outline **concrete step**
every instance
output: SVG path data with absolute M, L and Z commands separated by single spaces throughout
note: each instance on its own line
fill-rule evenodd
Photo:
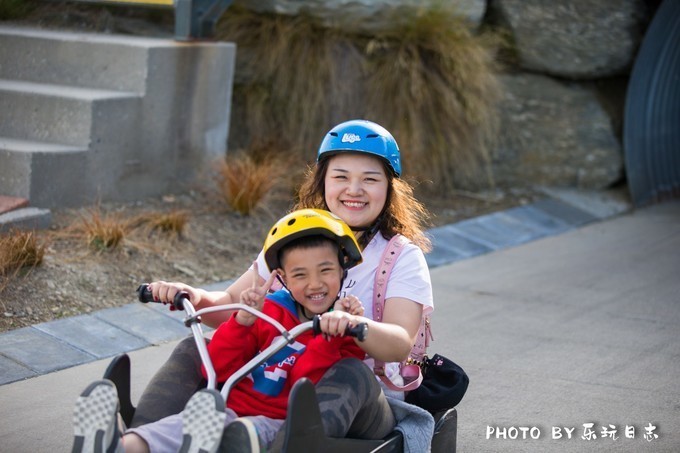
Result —
M 129 36 L 40 30 L 26 27 L 0 25 L 0 136 L 5 144 L 0 149 L 0 192 L 29 198 L 31 205 L 43 208 L 82 206 L 101 200 L 125 201 L 179 190 L 178 178 L 189 181 L 204 173 L 206 167 L 226 152 L 235 51 L 233 43 L 178 43 L 170 39 L 141 38 Z
M 49 210 L 29 207 L 29 200 L 25 198 L 4 195 L 0 195 L 0 233 L 18 229 L 33 229 L 31 230 L 49 228 L 51 221 L 51 213 Z
M 92 180 L 87 171 L 90 152 L 87 147 L 66 145 L 0 137 L 0 193 L 14 197 L 20 197 L 30 200 L 31 205 L 45 208 L 59 206 L 62 201 L 72 198 L 80 200 L 88 196 L 88 190 L 92 191 Z
M 115 35 L 73 33 L 62 31 L 50 31 L 24 27 L 8 26 L 0 26 L 0 78 L 21 80 L 52 84 L 65 84 L 84 87 L 144 93 L 148 75 L 148 54 L 150 48 L 165 47 L 171 45 L 166 41 L 127 36 Z
M 90 143 L 94 121 L 106 121 L 109 126 L 116 125 L 116 118 L 108 116 L 109 104 L 124 101 L 129 102 L 128 112 L 138 112 L 141 98 L 137 93 L 73 87 L 69 86 L 0 79 L 0 136 L 70 145 L 81 145 L 86 146 Z
M 51 223 L 51 210 L 32 207 L 23 208 L 0 214 L 0 233 L 7 232 L 14 230 L 31 230 L 46 229 L 50 227 Z

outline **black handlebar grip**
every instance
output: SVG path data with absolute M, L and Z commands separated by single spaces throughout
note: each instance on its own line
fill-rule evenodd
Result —
M 346 334 L 357 338 L 360 343 L 364 341 L 368 332 L 368 323 L 359 323 L 358 325 L 351 327 L 346 330 Z
M 149 289 L 149 285 L 145 283 L 140 285 L 137 290 L 138 296 L 139 301 L 143 303 L 156 302 L 153 297 L 152 291 Z M 184 299 L 189 300 L 189 294 L 185 291 L 179 291 L 175 296 L 173 300 L 173 306 L 178 310 L 182 311 L 184 308 Z
M 357 325 L 352 327 L 348 327 L 345 332 L 345 336 L 346 335 L 357 338 L 360 342 L 364 341 L 368 332 L 368 323 L 360 323 Z M 321 315 L 315 315 L 312 320 L 313 324 L 313 332 L 315 336 L 321 333 L 320 323 Z
M 148 284 L 142 284 L 138 287 L 137 292 L 138 296 L 138 300 L 143 303 L 154 302 L 153 295 L 150 289 Z
M 320 321 L 321 318 L 320 315 L 315 315 L 312 320 L 313 324 L 313 330 L 312 328 L 313 334 L 314 336 L 321 334 Z
M 185 291 L 179 291 L 174 297 L 173 302 L 173 306 L 178 310 L 183 311 L 184 309 L 184 300 L 189 300 L 189 294 Z

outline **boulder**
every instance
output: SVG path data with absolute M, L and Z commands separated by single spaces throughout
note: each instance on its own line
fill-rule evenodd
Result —
M 350 29 L 354 31 L 371 33 L 377 31 L 389 29 L 394 26 L 395 16 L 407 22 L 423 8 L 443 3 L 436 0 L 265 0 L 237 0 L 233 3 L 256 12 L 289 15 L 296 15 L 305 14 L 317 19 L 324 25 L 328 27 Z M 476 28 L 481 22 L 486 10 L 486 0 L 450 0 L 445 4 L 460 12 L 460 16 L 468 19 Z
M 534 0 L 493 0 L 489 7 L 491 17 L 510 29 L 521 68 L 571 79 L 589 79 L 612 76 L 629 72 L 637 49 L 640 43 L 647 20 L 647 8 L 644 0 L 562 0 L 556 1 Z
M 568 84 L 556 81 L 545 75 L 500 75 L 504 96 L 500 106 L 501 134 L 498 145 L 492 154 L 492 170 L 496 183 L 502 186 L 526 187 L 538 185 L 592 189 L 602 189 L 610 186 L 622 177 L 623 167 L 622 149 L 608 115 L 599 102 L 595 92 L 575 83 Z

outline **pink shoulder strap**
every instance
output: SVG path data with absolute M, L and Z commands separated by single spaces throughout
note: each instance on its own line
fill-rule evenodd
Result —
M 404 386 L 398 386 L 385 376 L 385 362 L 374 359 L 374 372 L 390 389 L 400 391 L 412 391 L 422 383 L 422 373 L 418 362 L 424 359 L 430 335 L 429 328 L 429 318 L 424 318 L 414 348 L 408 361 L 401 364 L 401 375 L 413 380 Z M 373 303 L 373 319 L 378 322 L 382 322 L 387 285 L 390 274 L 403 248 L 409 241 L 405 236 L 395 235 L 388 243 L 382 255 L 377 267 L 374 286 Z

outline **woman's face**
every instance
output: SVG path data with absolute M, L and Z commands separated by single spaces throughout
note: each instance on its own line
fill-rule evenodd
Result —
M 371 225 L 382 211 L 386 202 L 389 182 L 383 165 L 379 158 L 364 154 L 354 153 L 343 153 L 330 157 L 324 181 L 325 189 L 325 201 L 330 211 L 338 216 L 352 228 L 367 227 Z

